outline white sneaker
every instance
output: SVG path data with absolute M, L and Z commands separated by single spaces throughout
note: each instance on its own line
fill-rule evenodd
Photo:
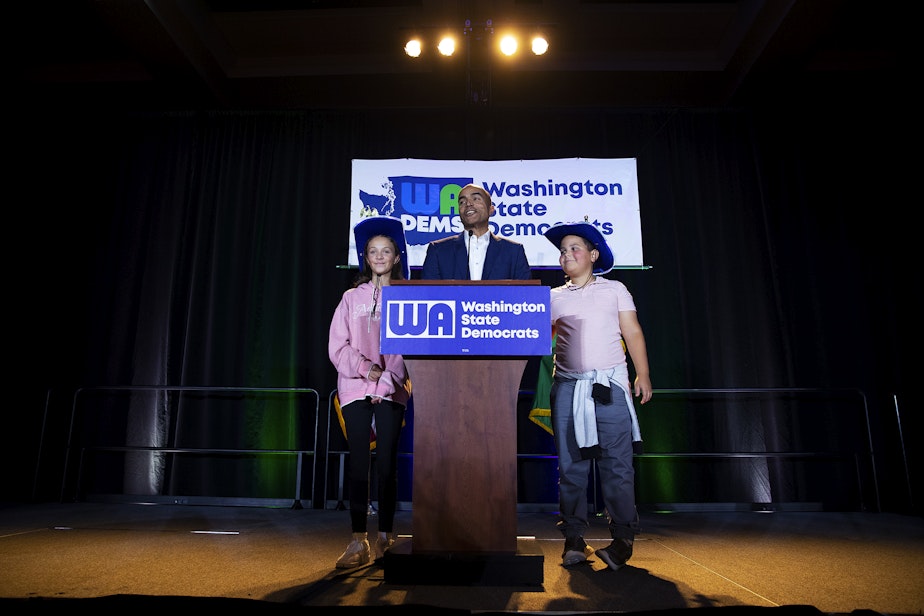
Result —
M 379 532 L 374 544 L 375 562 L 380 562 L 384 557 L 384 553 L 395 544 L 396 538 L 395 533 L 391 533 Z
M 367 538 L 367 533 L 363 532 L 361 533 L 353 533 L 353 538 L 343 553 L 338 559 L 336 563 L 336 568 L 341 569 L 352 568 L 364 565 L 369 563 L 371 556 L 370 545 Z

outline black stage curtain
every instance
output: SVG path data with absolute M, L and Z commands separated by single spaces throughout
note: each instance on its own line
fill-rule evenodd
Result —
M 895 488 L 897 505 L 908 502 L 893 403 L 908 398 L 911 348 L 921 310 L 919 272 L 911 269 L 915 204 L 908 202 L 906 166 L 891 144 L 901 139 L 898 114 L 850 109 L 775 109 L 539 110 L 481 109 L 429 110 L 140 113 L 63 112 L 28 115 L 18 122 L 12 184 L 18 187 L 7 246 L 16 248 L 9 262 L 14 286 L 13 360 L 19 403 L 12 426 L 24 436 L 22 460 L 44 457 L 35 475 L 24 473 L 18 491 L 29 492 L 35 481 L 56 487 L 75 388 L 104 385 L 167 385 L 313 388 L 324 415 L 336 377 L 327 356 L 327 330 L 334 307 L 356 272 L 341 267 L 347 262 L 351 159 L 359 158 L 515 159 L 577 157 L 637 157 L 646 270 L 613 271 L 633 292 L 647 339 L 655 388 L 860 388 L 869 398 L 875 449 L 890 452 L 879 459 L 882 489 Z M 214 397 L 162 393 L 133 397 L 129 411 L 94 420 L 111 432 L 105 439 L 151 446 L 173 442 L 192 447 L 301 447 L 313 437 L 305 400 L 296 396 L 242 396 L 247 412 L 230 414 Z M 641 410 L 647 451 L 823 449 L 842 405 L 798 429 L 777 400 L 756 395 L 751 399 L 680 400 L 654 415 Z M 283 492 L 291 479 L 281 463 L 267 461 L 244 473 L 231 461 L 174 460 L 172 468 L 153 456 L 96 470 L 117 475 L 125 493 L 155 494 L 165 490 L 261 495 Z M 733 469 L 659 470 L 640 485 L 641 500 L 714 498 L 757 502 L 801 500 L 803 476 L 761 459 Z M 561 272 L 545 270 L 534 274 L 550 286 L 562 283 Z M 732 494 L 711 494 L 710 481 L 733 484 Z

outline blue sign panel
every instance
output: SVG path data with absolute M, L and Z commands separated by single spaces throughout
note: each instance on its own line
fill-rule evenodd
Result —
M 382 289 L 382 309 L 381 348 L 383 353 L 409 355 L 504 356 L 544 356 L 551 352 L 550 287 L 537 285 L 419 285 L 408 284 L 387 286 Z

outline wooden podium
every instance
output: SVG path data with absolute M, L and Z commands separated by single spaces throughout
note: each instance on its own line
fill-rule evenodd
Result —
M 412 539 L 398 542 L 383 559 L 386 583 L 488 585 L 542 585 L 543 557 L 534 540 L 517 539 L 517 406 L 520 382 L 530 355 L 518 355 L 516 340 L 504 341 L 505 355 L 422 354 L 403 353 L 413 387 L 414 419 L 412 483 Z M 540 284 L 536 281 L 402 281 L 404 285 L 422 287 L 437 285 L 459 287 L 478 285 L 490 298 L 490 287 Z M 546 334 L 549 339 L 546 355 L 551 348 L 549 319 L 545 314 Z

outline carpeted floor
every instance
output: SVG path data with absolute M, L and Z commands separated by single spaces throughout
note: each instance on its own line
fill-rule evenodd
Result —
M 634 557 L 620 571 L 611 571 L 597 557 L 570 569 L 561 566 L 562 541 L 551 513 L 519 513 L 517 534 L 540 554 L 541 574 L 537 584 L 507 586 L 490 583 L 390 583 L 382 566 L 370 565 L 352 570 L 336 570 L 333 565 L 349 540 L 349 519 L 346 511 L 251 507 L 77 503 L 7 504 L 0 507 L 0 608 L 4 613 L 83 609 L 233 609 L 241 611 L 275 611 L 308 607 L 397 609 L 475 613 L 508 612 L 563 614 L 685 611 L 690 609 L 744 612 L 782 610 L 800 614 L 870 612 L 901 615 L 924 614 L 924 520 L 918 517 L 878 513 L 808 512 L 720 512 L 666 513 L 642 512 L 642 534 L 636 539 Z M 597 549 L 609 543 L 604 520 L 597 519 L 586 539 Z M 401 510 L 397 519 L 402 542 L 412 542 L 411 512 Z

